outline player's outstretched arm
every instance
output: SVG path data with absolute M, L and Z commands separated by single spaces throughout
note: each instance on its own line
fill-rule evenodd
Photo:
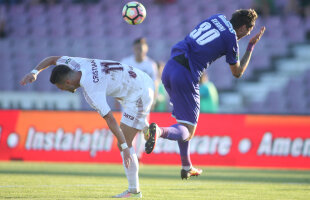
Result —
M 255 45 L 260 39 L 264 33 L 266 28 L 263 26 L 260 30 L 260 32 L 258 33 L 250 39 L 249 44 Z
M 35 81 L 39 73 L 43 70 L 47 68 L 51 65 L 56 65 L 57 60 L 61 57 L 59 56 L 50 56 L 41 61 L 30 73 L 26 74 L 20 82 L 21 85 L 25 85 L 29 83 L 31 83 Z
M 127 145 L 125 137 L 122 131 L 114 117 L 111 111 L 109 111 L 108 114 L 103 117 L 106 121 L 109 128 L 118 140 L 118 143 L 123 151 L 124 161 L 126 167 L 127 169 L 130 165 L 130 163 L 132 160 L 129 149 Z
M 255 45 L 260 39 L 264 33 L 265 29 L 265 27 L 262 27 L 259 33 L 258 33 L 250 39 L 247 49 L 241 60 L 241 62 L 237 62 L 236 64 L 230 66 L 232 73 L 236 78 L 240 78 L 242 76 L 248 65 Z

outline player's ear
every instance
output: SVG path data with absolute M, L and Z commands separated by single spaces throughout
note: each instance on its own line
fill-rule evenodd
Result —
M 248 29 L 246 25 L 242 25 L 241 28 L 242 32 L 248 32 Z
M 243 31 L 246 26 L 247 25 L 243 25 L 241 26 L 235 30 L 237 31 L 235 32 L 239 32 L 239 33 Z

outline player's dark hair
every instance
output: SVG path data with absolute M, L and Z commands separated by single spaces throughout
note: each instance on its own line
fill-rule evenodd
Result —
M 135 39 L 133 43 L 133 45 L 140 44 L 147 44 L 146 38 L 142 37 Z
M 59 83 L 63 83 L 65 80 L 65 78 L 74 70 L 71 70 L 68 66 L 64 65 L 57 65 L 57 67 L 56 65 L 52 71 L 50 78 L 50 82 L 53 84 Z
M 253 27 L 258 16 L 255 10 L 253 9 L 239 9 L 241 10 L 236 10 L 232 15 L 232 19 L 231 17 L 230 21 L 233 26 L 233 27 L 235 30 L 239 28 L 244 25 L 246 25 L 247 28 L 249 28 Z

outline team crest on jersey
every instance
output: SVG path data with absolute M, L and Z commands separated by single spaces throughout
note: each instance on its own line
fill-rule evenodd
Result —
M 67 58 L 69 59 L 66 59 L 65 64 L 69 64 L 69 63 L 71 60 L 71 58 Z

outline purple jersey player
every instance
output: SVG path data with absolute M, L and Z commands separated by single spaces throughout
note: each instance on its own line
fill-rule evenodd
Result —
M 224 15 L 220 14 L 214 15 L 198 24 L 191 33 L 186 36 L 185 39 L 173 46 L 170 59 L 165 66 L 162 76 L 162 81 L 170 97 L 170 100 L 173 105 L 173 115 L 176 119 L 178 123 L 168 127 L 159 128 L 155 123 L 151 124 L 147 130 L 144 130 L 146 142 L 145 149 L 146 153 L 151 153 L 155 146 L 158 137 L 178 141 L 182 165 L 181 178 L 189 179 L 192 176 L 197 176 L 201 174 L 202 170 L 194 168 L 190 160 L 189 141 L 194 135 L 199 115 L 200 105 L 199 82 L 200 77 L 205 69 L 214 61 L 218 58 L 224 55 L 226 56 L 226 61 L 230 66 L 231 71 L 234 76 L 238 78 L 242 76 L 248 65 L 255 44 L 259 41 L 265 30 L 265 26 L 261 28 L 260 32 L 250 39 L 246 52 L 239 62 L 239 57 L 238 40 L 250 34 L 254 27 L 257 17 L 257 13 L 252 9 L 236 10 L 229 22 Z

